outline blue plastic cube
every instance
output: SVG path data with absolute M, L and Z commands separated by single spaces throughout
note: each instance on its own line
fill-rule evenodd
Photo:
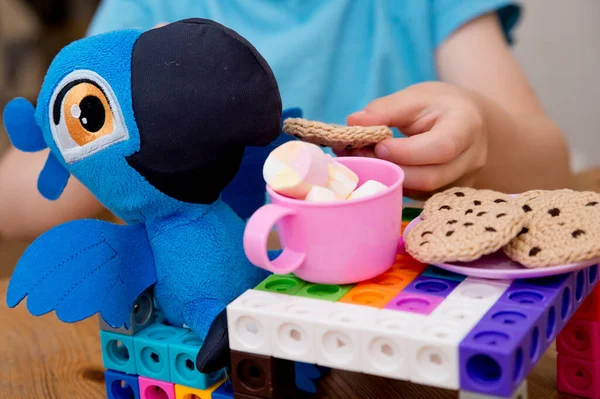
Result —
M 129 374 L 137 374 L 136 362 L 134 348 L 133 337 L 131 336 L 100 330 L 100 336 L 103 364 L 106 369 L 110 369 Z
M 174 339 L 169 342 L 169 356 L 170 382 L 192 388 L 201 389 L 207 389 L 224 377 L 224 370 L 219 371 L 211 374 L 204 374 L 199 372 L 196 367 L 195 360 L 203 341 L 193 332 L 189 332 Z
M 232 399 L 234 398 L 233 391 L 234 393 L 233 386 L 233 385 L 229 379 L 228 379 L 212 393 L 212 399 Z
M 105 380 L 107 396 L 107 399 L 140 399 L 139 384 L 137 375 L 130 375 L 114 371 L 115 370 L 105 370 Z
M 467 276 L 442 269 L 435 266 L 431 265 L 425 269 L 421 275 L 425 277 L 429 277 L 443 279 L 458 281 L 460 282 L 466 279 Z
M 159 324 L 153 324 L 134 336 L 133 340 L 136 366 L 138 375 L 161 381 L 170 381 L 169 352 L 169 343 L 188 332 L 190 330 Z
M 461 390 L 503 397 L 510 397 L 526 375 L 526 370 L 531 369 L 531 362 L 529 356 L 531 344 L 531 335 L 527 331 L 516 329 L 507 329 L 500 325 L 480 322 L 462 341 L 459 348 L 460 388 Z

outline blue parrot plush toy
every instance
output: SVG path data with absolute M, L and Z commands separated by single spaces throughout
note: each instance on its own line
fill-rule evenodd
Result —
M 198 359 L 199 371 L 210 372 L 224 366 L 227 355 L 226 305 L 246 290 L 258 284 L 266 275 L 247 261 L 242 244 L 244 221 L 265 200 L 261 168 L 270 150 L 290 138 L 281 134 L 282 108 L 278 85 L 268 64 L 251 44 L 232 30 L 210 20 L 189 19 L 148 31 L 128 30 L 112 32 L 79 40 L 64 48 L 50 65 L 35 107 L 23 99 L 15 99 L 6 106 L 3 119 L 14 147 L 27 152 L 51 149 L 38 181 L 39 192 L 50 200 L 58 198 L 71 175 L 78 179 L 110 210 L 127 224 L 119 225 L 97 220 L 72 221 L 50 230 L 33 242 L 19 261 L 8 288 L 7 304 L 14 308 L 27 296 L 27 309 L 35 316 L 54 311 L 63 322 L 75 322 L 99 313 L 113 328 L 126 325 L 136 297 L 151 286 L 157 303 L 169 324 L 188 327 L 206 340 Z M 286 114 L 299 117 L 299 109 Z

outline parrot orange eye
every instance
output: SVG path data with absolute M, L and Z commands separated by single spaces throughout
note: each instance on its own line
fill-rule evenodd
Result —
M 54 141 L 59 150 L 67 163 L 73 163 L 88 157 L 113 145 L 128 139 L 129 134 L 118 99 L 109 83 L 94 71 L 88 70 L 77 70 L 72 72 L 63 79 L 55 90 L 49 104 L 50 125 Z
M 113 114 L 107 99 L 103 92 L 96 86 L 87 82 L 82 82 L 71 88 L 64 98 L 62 107 L 66 125 L 69 134 L 75 143 L 82 146 L 91 142 L 102 136 L 112 133 L 114 122 Z

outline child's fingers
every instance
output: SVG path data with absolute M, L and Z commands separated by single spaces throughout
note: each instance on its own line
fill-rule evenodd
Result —
M 420 100 L 421 96 L 416 95 L 409 90 L 403 90 L 393 94 L 374 100 L 363 109 L 347 117 L 347 125 L 367 126 L 382 125 L 394 127 L 402 127 L 412 125 L 418 118 L 427 105 L 425 101 Z
M 450 184 L 458 180 L 463 176 L 468 175 L 472 168 L 473 160 L 473 155 L 468 151 L 460 157 L 447 164 L 441 165 L 428 165 L 420 166 L 400 165 L 405 174 L 404 187 L 409 190 L 414 191 L 431 192 Z
M 420 134 L 405 138 L 387 139 L 378 144 L 375 148 L 375 154 L 380 158 L 388 160 L 401 165 L 432 165 L 448 163 L 455 159 L 470 147 L 472 143 L 469 139 L 469 128 L 468 124 L 464 119 L 456 117 L 441 117 L 430 131 Z

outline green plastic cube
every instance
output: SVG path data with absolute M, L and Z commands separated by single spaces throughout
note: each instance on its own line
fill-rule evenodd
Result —
M 283 294 L 294 295 L 308 283 L 291 274 L 282 275 L 272 274 L 260 283 L 255 289 L 258 290 L 271 292 Z
M 348 285 L 340 285 L 320 284 L 316 284 L 308 283 L 298 291 L 295 295 L 314 299 L 318 299 L 330 301 L 335 302 L 342 298 L 350 289 L 354 287 L 354 284 Z

